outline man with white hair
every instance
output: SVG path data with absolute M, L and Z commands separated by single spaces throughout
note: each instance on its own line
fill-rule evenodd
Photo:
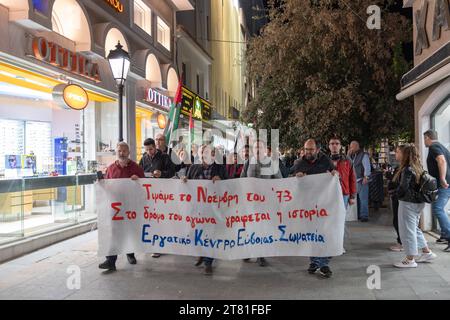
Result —
M 106 173 L 105 179 L 109 179 L 130 178 L 133 180 L 137 180 L 140 178 L 145 178 L 144 171 L 137 163 L 129 159 L 130 149 L 127 143 L 122 141 L 117 144 L 116 151 L 117 160 L 108 167 Z M 110 271 L 115 271 L 116 269 L 115 263 L 117 259 L 117 254 L 112 256 L 107 256 L 105 261 L 99 265 L 99 269 L 106 269 Z M 136 264 L 137 262 L 133 252 L 126 255 L 130 264 Z
M 371 174 L 371 170 L 370 159 L 368 153 L 361 149 L 358 141 L 352 141 L 350 145 L 349 152 L 349 156 L 352 160 L 357 179 L 357 197 L 358 217 L 361 222 L 368 222 L 369 218 L 369 178 Z

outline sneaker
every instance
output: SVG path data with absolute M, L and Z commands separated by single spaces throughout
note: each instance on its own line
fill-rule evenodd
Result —
M 402 245 L 401 244 L 397 244 L 395 245 L 390 247 L 389 249 L 392 251 L 396 252 L 400 252 L 404 250 Z
M 442 251 L 446 252 L 450 252 L 450 244 L 446 245 L 448 246 Z
M 206 265 L 204 271 L 204 275 L 211 275 L 213 274 L 212 265 Z
M 310 263 L 310 265 L 307 271 L 308 271 L 309 274 L 313 274 L 320 268 L 317 265 L 312 263 L 311 265 Z
M 116 268 L 115 264 L 109 262 L 109 260 L 107 260 L 105 261 L 99 265 L 100 270 L 101 269 L 105 269 L 111 271 L 115 271 L 116 269 Z
M 332 272 L 328 266 L 325 266 L 320 268 L 319 273 L 322 277 L 326 278 L 330 278 L 332 276 Z
M 263 267 L 267 266 L 267 262 L 265 258 L 257 258 L 257 262 L 259 265 L 259 266 Z
M 153 253 L 152 256 L 154 258 L 158 258 L 162 255 L 159 253 Z
M 418 263 L 427 262 L 429 262 L 437 258 L 437 255 L 430 251 L 429 253 L 423 253 L 416 259 L 414 260 Z
M 127 259 L 129 263 L 133 265 L 137 263 L 137 261 L 134 255 L 135 254 L 133 254 L 128 255 L 127 253 Z
M 440 237 L 442 238 L 437 239 L 436 242 L 438 244 L 448 244 L 448 240 L 444 238 Z
M 416 268 L 417 266 L 417 264 L 414 259 L 412 260 L 410 260 L 406 258 L 405 259 L 398 263 L 395 263 L 394 266 L 398 268 Z

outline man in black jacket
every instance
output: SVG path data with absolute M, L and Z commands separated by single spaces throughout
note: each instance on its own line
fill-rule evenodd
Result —
M 157 178 L 172 178 L 175 174 L 175 167 L 168 155 L 163 153 L 156 148 L 155 140 L 149 138 L 144 141 L 145 153 L 139 163 L 139 164 L 144 170 L 147 176 Z
M 139 164 L 144 170 L 146 177 L 159 178 L 172 178 L 175 174 L 175 165 L 171 160 L 169 155 L 156 148 L 155 140 L 151 138 L 148 138 L 144 141 L 145 153 L 139 163 Z M 159 253 L 153 253 L 152 256 L 154 258 L 158 258 L 162 255 Z
M 313 139 L 309 139 L 305 142 L 304 149 L 305 153 L 303 157 L 295 162 L 291 170 L 297 177 L 302 177 L 309 175 L 319 174 L 328 172 L 334 175 L 338 173 L 337 172 L 330 158 L 320 151 L 315 140 Z M 310 265 L 308 271 L 310 274 L 314 274 L 318 269 L 321 276 L 325 278 L 331 277 L 332 273 L 328 265 L 331 258 L 329 257 L 310 257 Z
M 188 179 L 199 180 L 211 180 L 214 182 L 219 180 L 223 180 L 227 179 L 227 175 L 226 170 L 224 165 L 217 164 L 214 160 L 214 153 L 210 146 L 202 145 L 200 149 L 202 164 L 193 164 L 189 169 L 186 176 L 180 179 L 185 183 Z M 205 268 L 204 275 L 212 275 L 212 266 L 213 258 L 204 257 L 200 257 L 195 265 L 199 266 L 203 263 L 205 263 Z
M 291 169 L 291 173 L 300 176 L 299 173 L 304 173 L 301 176 L 308 175 L 324 173 L 328 172 L 332 172 L 335 168 L 331 160 L 327 155 L 320 151 L 314 139 L 310 139 L 305 142 L 305 153 L 303 157 L 295 161 Z M 306 148 L 308 145 L 308 151 Z

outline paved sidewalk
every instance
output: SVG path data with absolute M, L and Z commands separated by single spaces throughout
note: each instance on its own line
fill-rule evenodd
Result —
M 118 272 L 105 274 L 97 266 L 103 260 L 96 256 L 97 242 L 97 231 L 91 232 L 46 248 L 12 261 L 0 265 L 0 299 L 371 299 L 450 299 L 450 253 L 441 252 L 445 246 L 435 244 L 435 239 L 429 236 L 430 246 L 438 255 L 438 259 L 432 263 L 419 265 L 417 269 L 396 269 L 392 265 L 404 256 L 400 253 L 391 252 L 386 249 L 393 244 L 395 237 L 393 228 L 381 222 L 389 217 L 366 223 L 352 222 L 347 224 L 350 235 L 345 244 L 347 254 L 333 259 L 331 265 L 334 274 L 331 279 L 322 279 L 317 275 L 310 275 L 306 272 L 309 262 L 305 257 L 286 257 L 268 258 L 269 265 L 264 268 L 254 263 L 246 263 L 242 261 L 216 261 L 213 277 L 203 276 L 201 268 L 194 267 L 195 257 L 164 255 L 158 259 L 152 258 L 150 254 L 137 254 L 138 264 L 134 266 L 128 264 L 125 256 L 120 256 L 117 263 Z M 371 265 L 378 265 L 381 270 L 381 290 L 371 290 L 367 288 L 367 268 Z M 70 290 L 67 286 L 68 266 L 79 265 L 81 272 L 81 289 Z

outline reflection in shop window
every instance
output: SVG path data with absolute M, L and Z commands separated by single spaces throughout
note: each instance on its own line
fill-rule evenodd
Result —
M 438 132 L 438 140 L 446 147 L 450 149 L 450 99 L 448 99 L 433 113 L 432 120 L 434 129 Z

